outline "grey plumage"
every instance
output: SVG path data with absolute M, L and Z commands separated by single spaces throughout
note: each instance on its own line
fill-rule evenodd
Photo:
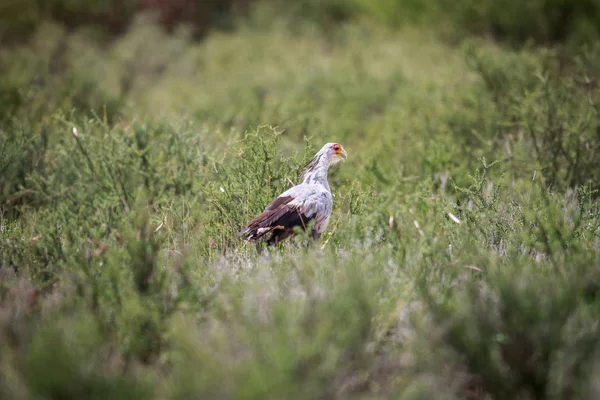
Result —
M 269 233 L 270 237 L 267 241 L 269 245 L 274 245 L 294 234 L 294 227 L 298 226 L 305 230 L 313 220 L 311 235 L 312 239 L 318 239 L 327 227 L 329 222 L 333 206 L 333 202 L 327 177 L 329 166 L 341 161 L 347 154 L 341 145 L 334 143 L 326 143 L 302 172 L 302 183 L 291 188 L 282 193 L 246 226 L 240 233 L 247 241 L 256 240 Z

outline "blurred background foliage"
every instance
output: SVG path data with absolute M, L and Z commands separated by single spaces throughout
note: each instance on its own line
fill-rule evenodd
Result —
M 241 15 L 245 15 L 258 3 L 270 3 L 281 12 L 288 13 L 317 22 L 323 26 L 329 26 L 333 23 L 367 18 L 384 25 L 397 28 L 408 24 L 424 24 L 431 27 L 441 23 L 448 32 L 455 35 L 478 34 L 519 44 L 529 40 L 543 44 L 558 43 L 568 41 L 582 42 L 597 39 L 600 28 L 600 3 L 596 0 L 534 0 L 527 2 L 512 0 L 459 0 L 451 2 L 436 0 L 303 0 L 296 1 L 278 0 L 126 0 L 93 0 L 86 2 L 70 0 L 4 0 L 0 6 L 0 42 L 21 41 L 29 36 L 42 22 L 53 21 L 71 29 L 83 26 L 94 25 L 108 35 L 114 36 L 125 31 L 131 23 L 136 13 L 145 12 L 153 13 L 167 31 L 171 31 L 181 24 L 189 25 L 196 36 L 202 36 L 211 29 L 231 29 L 236 18 Z
M 515 1 L 318 0 L 138 1 L 8 0 L 0 2 L 0 359 L 0 399 L 95 398 L 209 398 L 596 399 L 600 394 L 600 167 L 600 92 L 599 1 Z M 237 233 L 243 224 L 297 179 L 302 166 L 323 143 L 336 140 L 344 145 L 351 157 L 330 171 L 335 213 L 320 245 L 304 248 L 302 238 L 270 251 L 240 243 Z

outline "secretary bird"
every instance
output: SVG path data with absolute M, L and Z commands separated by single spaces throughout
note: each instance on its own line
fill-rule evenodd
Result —
M 308 164 L 302 172 L 302 183 L 294 186 L 282 193 L 265 208 L 263 212 L 253 218 L 249 223 L 239 234 L 247 241 L 255 241 L 267 234 L 271 234 L 267 241 L 267 245 L 275 245 L 294 234 L 294 228 L 298 226 L 306 231 L 310 222 L 314 221 L 310 234 L 312 239 L 318 240 L 328 225 L 331 216 L 333 204 L 332 196 L 328 182 L 328 169 L 332 165 L 347 158 L 347 153 L 339 143 L 326 143 Z

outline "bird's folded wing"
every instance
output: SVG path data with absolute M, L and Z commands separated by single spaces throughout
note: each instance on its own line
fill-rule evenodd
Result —
M 245 234 L 252 237 L 257 238 L 269 232 L 274 229 L 280 229 L 285 230 L 292 229 L 296 226 L 301 226 L 305 229 L 314 216 L 314 213 L 307 210 L 304 204 L 291 196 L 281 196 L 276 199 L 260 214 L 253 218 L 245 229 L 240 232 L 240 236 Z

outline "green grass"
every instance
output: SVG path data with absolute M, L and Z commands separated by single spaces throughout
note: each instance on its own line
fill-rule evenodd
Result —
M 600 348 L 598 282 L 600 277 L 598 89 L 598 50 L 574 48 L 568 55 L 542 48 L 511 51 L 484 40 L 470 39 L 452 47 L 425 29 L 386 30 L 365 21 L 346 23 L 325 35 L 314 23 L 265 18 L 266 11 L 238 24 L 236 32 L 212 34 L 199 43 L 188 39 L 184 31 L 168 36 L 148 21 L 140 19 L 128 33 L 107 44 L 85 29 L 67 33 L 53 25 L 42 26 L 28 45 L 0 51 L 1 90 L 0 103 L 0 395 L 4 398 L 320 398 L 593 399 L 599 395 Z M 343 143 L 350 157 L 329 172 L 334 197 L 333 218 L 319 245 L 306 247 L 304 236 L 274 249 L 256 248 L 237 239 L 238 229 L 297 178 L 303 164 L 327 141 Z

